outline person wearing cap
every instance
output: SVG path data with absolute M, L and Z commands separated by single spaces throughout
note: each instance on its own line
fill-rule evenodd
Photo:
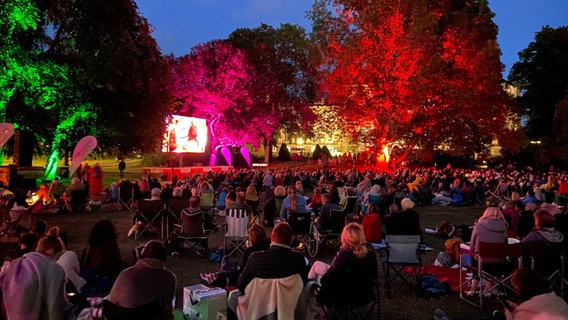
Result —
M 173 272 L 165 268 L 165 264 L 167 259 L 167 251 L 164 245 L 155 239 L 147 243 L 142 253 L 141 259 L 137 261 L 135 265 L 122 271 L 117 278 L 110 292 L 108 300 L 114 304 L 127 308 L 133 308 L 140 307 L 161 299 L 163 307 L 163 319 L 173 319 L 173 301 L 175 294 L 177 278 Z

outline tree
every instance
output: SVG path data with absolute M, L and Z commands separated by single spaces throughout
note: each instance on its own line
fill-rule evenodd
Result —
M 322 150 L 319 144 L 316 144 L 316 145 L 313 152 L 312 159 L 315 160 L 319 160 L 320 157 L 322 152 L 321 150 Z
M 177 113 L 199 117 L 207 119 L 209 128 L 212 136 L 211 143 L 212 152 L 219 145 L 237 145 L 242 146 L 249 143 L 257 147 L 265 136 L 272 134 L 278 126 L 277 115 L 268 110 L 261 109 L 253 100 L 250 89 L 259 80 L 255 70 L 246 57 L 246 53 L 224 41 L 217 40 L 193 47 L 189 54 L 175 59 L 171 58 L 172 78 L 172 94 L 178 101 Z
M 425 0 L 413 1 L 355 1 L 349 0 L 318 1 L 310 15 L 315 25 L 313 30 L 322 30 L 313 37 L 321 49 L 324 75 L 322 85 L 323 96 L 327 102 L 340 108 L 339 115 L 344 123 L 359 123 L 350 129 L 352 137 L 362 141 L 372 141 L 379 151 L 397 142 L 408 151 L 417 148 L 428 153 L 442 145 L 456 155 L 483 151 L 495 137 L 501 137 L 508 133 L 505 116 L 512 108 L 501 86 L 501 72 L 503 67 L 499 60 L 500 52 L 496 42 L 497 28 L 491 20 L 492 15 L 485 1 L 443 1 L 438 3 Z M 322 3 L 332 3 L 337 14 L 332 16 Z
M 74 71 L 65 64 L 54 61 L 41 50 L 45 42 L 43 34 L 45 12 L 38 9 L 31 0 L 13 0 L 0 7 L 0 20 L 6 22 L 0 29 L 0 35 L 3 40 L 0 44 L 0 63 L 4 65 L 0 69 L 0 116 L 3 121 L 10 121 L 20 130 L 33 133 L 49 153 L 44 179 L 52 179 L 55 175 L 59 158 L 58 154 L 61 145 L 71 131 L 75 130 L 88 120 L 92 120 L 95 114 L 90 111 L 90 106 L 85 100 L 74 84 L 73 80 L 76 75 Z
M 568 27 L 561 27 L 554 29 L 545 25 L 539 32 L 535 34 L 535 40 L 519 53 L 519 61 L 512 65 L 508 80 L 520 89 L 521 93 L 519 100 L 523 113 L 527 120 L 526 129 L 527 136 L 534 139 L 541 139 L 545 137 L 555 140 L 554 116 L 560 101 L 566 97 L 568 85 Z M 561 139 L 556 142 L 560 143 Z
M 151 33 L 153 29 L 146 19 L 140 15 L 134 0 L 103 0 L 97 1 L 77 0 L 72 2 L 64 1 L 50 1 L 49 11 L 53 30 L 53 35 L 50 40 L 47 53 L 60 60 L 65 61 L 80 71 L 78 81 L 81 89 L 94 106 L 96 113 L 101 115 L 90 129 L 96 131 L 100 149 L 110 151 L 115 151 L 121 154 L 136 151 L 156 151 L 161 144 L 167 118 L 174 111 L 168 88 L 170 74 L 168 65 Z
M 238 29 L 229 35 L 228 41 L 245 52 L 247 58 L 256 70 L 257 81 L 252 83 L 250 92 L 252 101 L 272 120 L 276 121 L 273 131 L 264 130 L 262 138 L 265 148 L 265 161 L 269 159 L 270 145 L 278 128 L 290 134 L 300 134 L 306 136 L 311 132 L 314 116 L 310 107 L 313 103 L 316 93 L 317 75 L 313 59 L 314 50 L 302 27 L 296 25 L 282 24 L 278 29 L 262 23 L 259 27 L 252 29 Z

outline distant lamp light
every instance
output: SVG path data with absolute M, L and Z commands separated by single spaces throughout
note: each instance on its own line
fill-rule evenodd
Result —
M 541 141 L 539 140 L 531 140 L 530 143 L 533 144 L 541 144 Z
M 302 145 L 304 142 L 303 138 L 297 138 L 297 141 L 296 141 L 298 145 Z

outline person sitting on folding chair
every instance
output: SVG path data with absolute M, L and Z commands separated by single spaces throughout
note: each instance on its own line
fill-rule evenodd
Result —
M 568 304 L 560 297 L 550 290 L 550 283 L 539 273 L 529 269 L 518 269 L 513 274 L 511 280 L 512 285 L 521 300 L 519 304 L 510 301 L 506 301 L 506 306 L 504 313 L 498 312 L 493 312 L 493 320 L 518 319 L 568 319 Z
M 147 243 L 142 252 L 141 259 L 137 261 L 135 265 L 122 271 L 118 276 L 109 294 L 108 300 L 114 304 L 124 308 L 130 309 L 143 307 L 152 304 L 152 308 L 146 310 L 156 315 L 161 315 L 160 319 L 173 319 L 172 302 L 174 298 L 177 279 L 174 273 L 166 268 L 167 252 L 165 247 L 160 241 L 152 240 Z
M 306 289 L 307 296 L 316 294 L 313 286 L 321 286 L 316 298 L 321 305 L 361 306 L 365 305 L 371 301 L 375 295 L 373 291 L 374 280 L 377 276 L 377 262 L 374 250 L 367 248 L 363 228 L 358 224 L 353 222 L 346 225 L 343 229 L 341 236 L 341 247 L 331 265 L 318 261 L 313 264 L 307 278 L 315 280 L 308 285 Z
M 302 278 L 304 285 L 307 281 L 308 267 L 307 259 L 301 253 L 291 250 L 291 245 L 293 238 L 293 233 L 292 229 L 288 223 L 282 222 L 276 225 L 272 231 L 270 249 L 266 251 L 261 251 L 251 254 L 244 267 L 237 282 L 238 293 L 245 294 L 245 290 L 247 286 L 254 278 L 271 279 L 283 278 L 299 274 Z M 230 294 L 227 304 L 227 310 L 236 313 L 239 294 Z
M 500 208 L 496 207 L 488 207 L 485 211 L 481 218 L 479 218 L 473 229 L 470 244 L 470 250 L 476 255 L 478 254 L 477 247 L 479 242 L 500 243 L 508 243 L 507 230 L 507 224 L 504 216 Z M 491 259 L 491 257 L 484 258 L 484 269 L 491 274 L 501 271 L 502 266 L 505 261 L 498 259 Z M 479 283 L 479 279 L 473 279 L 470 291 L 466 292 L 466 295 L 471 296 L 475 296 Z M 493 284 L 489 281 L 485 281 L 485 289 L 490 289 Z
M 228 212 L 228 210 L 233 209 L 242 209 L 246 210 L 247 216 L 252 218 L 253 216 L 253 210 L 251 206 L 246 203 L 246 199 L 245 192 L 239 191 L 236 195 L 236 201 L 229 201 L 230 199 L 229 194 L 227 197 L 227 202 L 225 211 Z

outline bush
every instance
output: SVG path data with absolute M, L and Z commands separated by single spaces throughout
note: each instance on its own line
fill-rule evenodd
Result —
M 286 143 L 282 143 L 278 153 L 278 159 L 281 161 L 289 161 L 291 160 L 291 156 L 290 152 L 287 147 Z
M 321 152 L 322 150 L 319 144 L 316 144 L 316 145 L 313 152 L 312 159 L 315 160 L 319 160 L 320 156 L 321 156 Z
M 144 166 L 148 167 L 157 166 L 161 166 L 166 164 L 168 159 L 168 155 L 160 152 L 154 152 L 156 153 L 151 153 L 144 155 L 144 156 L 141 160 L 141 165 Z

